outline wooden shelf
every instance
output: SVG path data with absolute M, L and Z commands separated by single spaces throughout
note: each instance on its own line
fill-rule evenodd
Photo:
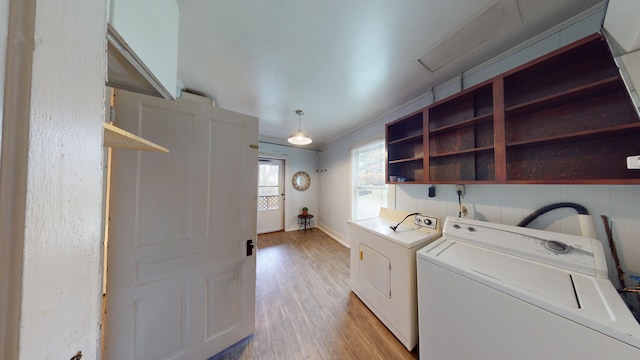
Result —
M 389 181 L 391 176 L 403 177 L 407 180 L 404 183 L 422 183 L 424 180 L 424 156 L 425 152 L 424 135 L 424 113 L 420 110 L 386 125 L 386 145 L 387 159 L 385 169 L 385 182 L 389 184 L 394 183 Z
M 387 181 L 387 184 L 421 184 L 424 182 L 420 181 L 411 181 L 395 182 Z
M 592 184 L 619 185 L 640 184 L 640 179 L 573 179 L 569 180 L 510 180 L 506 181 L 506 184 Z
M 150 141 L 126 131 L 108 123 L 103 123 L 104 133 L 104 146 L 120 149 L 142 150 L 169 153 L 169 150 Z
M 452 152 L 443 153 L 435 154 L 430 154 L 430 157 L 433 158 L 445 157 L 458 155 L 472 153 L 485 152 L 494 150 L 494 146 L 488 146 L 486 147 L 481 147 L 464 150 Z
M 604 37 L 600 34 L 594 34 L 431 105 L 408 116 L 387 124 L 387 175 L 407 177 L 410 183 L 446 183 L 559 184 L 640 184 L 640 172 L 625 169 L 624 158 L 630 154 L 640 153 L 640 120 L 622 80 Z
M 421 110 L 391 123 L 387 124 L 387 144 L 392 143 L 401 142 L 406 140 L 415 138 L 417 139 L 422 137 L 423 131 L 423 114 Z
M 422 161 L 423 159 L 423 157 L 416 157 L 412 158 L 400 159 L 395 160 L 391 160 L 390 159 L 389 164 L 395 164 L 408 162 L 415 161 Z
M 486 81 L 449 98 L 435 103 L 429 106 L 428 113 L 429 129 L 431 133 L 468 126 L 476 122 L 490 119 L 494 112 L 493 103 L 493 81 Z
M 571 182 L 604 183 L 612 179 L 623 179 L 630 182 L 640 180 L 640 172 L 626 169 L 625 158 L 630 153 L 635 153 L 640 150 L 640 144 L 637 140 L 640 135 L 640 128 L 616 131 L 604 133 L 595 133 L 585 136 L 507 148 L 506 159 L 506 181 L 543 181 L 547 183 Z
M 467 120 L 461 121 L 451 125 L 444 126 L 434 129 L 429 132 L 432 135 L 438 134 L 443 132 L 450 131 L 467 127 L 473 126 L 485 122 L 490 122 L 493 118 L 493 113 L 478 116 Z
M 591 95 L 616 90 L 620 84 L 620 76 L 615 76 L 588 84 L 550 95 L 544 97 L 506 108 L 504 113 L 508 116 L 514 116 L 526 112 L 534 112 L 541 109 L 545 109 L 560 105 L 564 105 L 574 100 L 579 100 Z
M 514 147 L 532 145 L 541 145 L 547 143 L 560 142 L 592 137 L 599 137 L 608 134 L 614 134 L 636 129 L 640 129 L 640 122 L 636 123 L 610 127 L 601 129 L 583 131 L 572 133 L 563 134 L 536 139 L 523 141 L 519 141 L 505 144 L 508 147 Z
M 393 145 L 406 142 L 417 141 L 422 141 L 423 137 L 423 134 L 422 133 L 418 134 L 409 136 L 399 139 L 391 141 L 388 142 L 388 145 Z
M 458 183 L 464 181 L 469 183 L 486 181 L 491 182 L 495 182 L 495 155 L 493 151 L 477 151 L 452 154 L 445 156 L 434 157 L 429 159 L 429 182 L 450 183 Z

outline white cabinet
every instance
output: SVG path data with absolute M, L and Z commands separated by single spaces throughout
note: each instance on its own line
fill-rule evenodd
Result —
M 108 20 L 109 71 L 107 85 L 150 95 L 160 96 L 169 99 L 176 99 L 177 89 L 177 70 L 179 19 L 179 9 L 176 0 L 110 0 Z

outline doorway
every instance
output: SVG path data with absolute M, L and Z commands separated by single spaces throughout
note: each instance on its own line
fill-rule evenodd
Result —
M 284 230 L 284 202 L 285 198 L 284 189 L 284 159 L 264 158 L 259 158 L 257 216 L 257 234 L 279 231 Z

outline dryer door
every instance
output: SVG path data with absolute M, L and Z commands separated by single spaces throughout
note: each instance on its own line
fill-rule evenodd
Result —
M 359 270 L 361 277 L 374 287 L 382 295 L 389 299 L 391 298 L 390 283 L 391 285 L 391 264 L 389 258 L 374 250 L 360 243 L 360 253 Z

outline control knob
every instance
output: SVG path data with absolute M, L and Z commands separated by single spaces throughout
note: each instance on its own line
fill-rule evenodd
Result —
M 547 249 L 552 251 L 556 253 L 566 253 L 570 251 L 571 247 L 568 245 L 560 241 L 552 240 L 547 240 L 549 241 L 545 241 L 544 245 Z

